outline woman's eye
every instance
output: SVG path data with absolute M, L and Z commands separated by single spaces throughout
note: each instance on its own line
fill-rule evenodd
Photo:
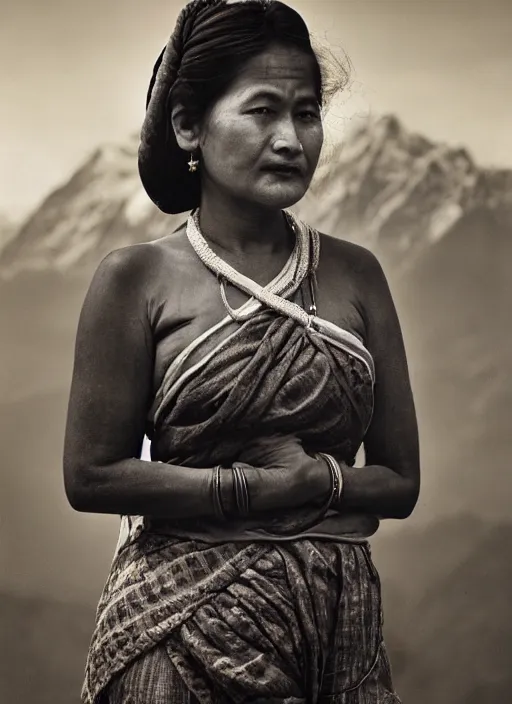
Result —
M 302 112 L 297 113 L 298 118 L 307 122 L 311 121 L 315 121 L 320 119 L 318 113 L 312 110 L 300 111 Z M 260 106 L 251 109 L 248 113 L 257 115 L 268 116 L 276 113 L 275 109 L 264 106 Z
M 304 111 L 300 113 L 299 112 L 299 117 L 308 121 L 318 120 L 319 118 L 318 114 L 312 111 Z
M 269 114 L 273 111 L 269 108 L 267 107 L 257 107 L 250 110 L 250 112 L 254 114 L 260 114 L 262 115 Z

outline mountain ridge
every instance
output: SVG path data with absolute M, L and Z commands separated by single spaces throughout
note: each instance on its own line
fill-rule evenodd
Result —
M 335 144 L 321 161 L 309 192 L 293 210 L 312 225 L 332 235 L 362 242 L 396 264 L 397 257 L 407 269 L 424 249 L 447 234 L 464 215 L 481 206 L 497 213 L 508 223 L 512 223 L 512 170 L 478 168 L 467 149 L 435 143 L 416 133 L 407 131 L 395 115 L 386 115 L 358 121 L 339 144 Z M 170 232 L 185 219 L 186 215 L 165 216 L 152 204 L 140 184 L 137 167 L 138 135 L 132 135 L 125 143 L 106 145 L 95 150 L 61 187 L 53 191 L 22 225 L 14 237 L 0 250 L 0 276 L 9 278 L 24 270 L 54 269 L 65 272 L 95 266 L 110 250 L 135 242 L 156 239 Z

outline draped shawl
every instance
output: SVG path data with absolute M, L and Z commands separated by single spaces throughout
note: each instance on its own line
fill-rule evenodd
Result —
M 317 701 L 325 656 L 340 595 L 341 543 L 351 539 L 358 542 L 376 530 L 375 521 L 330 512 L 320 524 L 310 507 L 295 511 L 258 517 L 258 521 L 221 526 L 210 520 L 155 521 L 148 517 L 123 517 L 121 539 L 99 604 L 82 693 L 84 704 L 97 704 L 113 675 L 160 642 L 167 643 L 174 663 L 201 702 L 249 702 L 255 694 L 297 703 Z M 154 402 L 151 421 L 152 459 L 190 467 L 230 465 L 251 438 L 278 432 L 297 435 L 308 452 L 324 451 L 351 465 L 369 425 L 373 408 L 374 365 L 370 353 L 356 336 L 317 316 L 314 305 L 308 312 L 294 300 L 303 285 L 314 277 L 319 258 L 320 234 L 288 213 L 284 214 L 296 235 L 295 249 L 280 274 L 265 287 L 240 274 L 212 252 L 198 227 L 197 212 L 189 217 L 186 234 L 200 259 L 223 283 L 227 281 L 249 294 L 250 300 L 235 311 L 229 307 L 226 317 L 198 338 L 170 364 Z M 361 623 L 364 638 L 376 641 L 367 652 L 377 652 L 379 627 Z M 371 664 L 353 661 L 354 681 Z

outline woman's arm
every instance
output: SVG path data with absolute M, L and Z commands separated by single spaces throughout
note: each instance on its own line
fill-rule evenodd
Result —
M 114 514 L 144 515 L 173 519 L 214 516 L 210 469 L 187 468 L 139 459 L 148 408 L 152 400 L 154 345 L 147 304 L 148 288 L 158 266 L 153 249 L 147 245 L 136 245 L 115 251 L 102 261 L 93 279 L 83 305 L 77 333 L 74 367 L 68 411 L 64 453 L 64 477 L 66 494 L 71 505 L 78 511 Z M 253 469 L 247 473 L 252 509 L 256 511 L 295 507 L 304 503 L 304 479 L 298 471 L 296 484 L 288 471 L 281 467 L 277 470 Z M 232 498 L 229 472 L 225 474 L 223 497 L 227 509 Z M 320 498 L 324 489 L 317 482 L 308 488 Z M 310 473 L 305 465 L 303 475 Z M 289 490 L 295 486 L 301 491 Z
M 387 518 L 407 518 L 412 512 L 418 499 L 420 483 L 419 441 L 416 416 L 403 340 L 398 317 L 383 270 L 373 254 L 363 250 L 365 260 L 361 267 L 361 288 L 364 293 L 364 307 L 368 334 L 367 345 L 374 358 L 376 370 L 375 396 L 373 417 L 364 441 L 366 464 L 365 468 L 343 467 L 344 488 L 339 510 L 357 510 Z

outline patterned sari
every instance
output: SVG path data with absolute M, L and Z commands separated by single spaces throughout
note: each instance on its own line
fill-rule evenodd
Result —
M 188 702 L 238 704 L 260 702 L 366 704 L 397 704 L 382 636 L 380 584 L 366 538 L 378 528 L 377 518 L 330 512 L 321 520 L 313 509 L 306 507 L 277 515 L 270 514 L 224 526 L 212 520 L 157 521 L 147 517 L 123 517 L 119 545 L 97 611 L 97 618 L 88 658 L 82 696 L 84 704 L 179 704 Z M 218 276 L 222 286 L 226 280 L 252 296 L 248 302 L 235 311 L 224 300 L 229 314 L 190 345 L 169 366 L 151 410 L 151 459 L 190 467 L 229 466 L 241 453 L 247 441 L 272 433 L 296 434 L 308 452 L 324 451 L 352 465 L 367 429 L 373 412 L 374 367 L 372 357 L 357 337 L 316 316 L 314 301 L 307 311 L 295 301 L 314 276 L 319 256 L 319 234 L 287 213 L 287 218 L 296 235 L 296 246 L 282 272 L 264 288 L 236 272 L 211 251 L 199 230 L 195 215 L 187 223 L 188 238 L 203 263 Z

